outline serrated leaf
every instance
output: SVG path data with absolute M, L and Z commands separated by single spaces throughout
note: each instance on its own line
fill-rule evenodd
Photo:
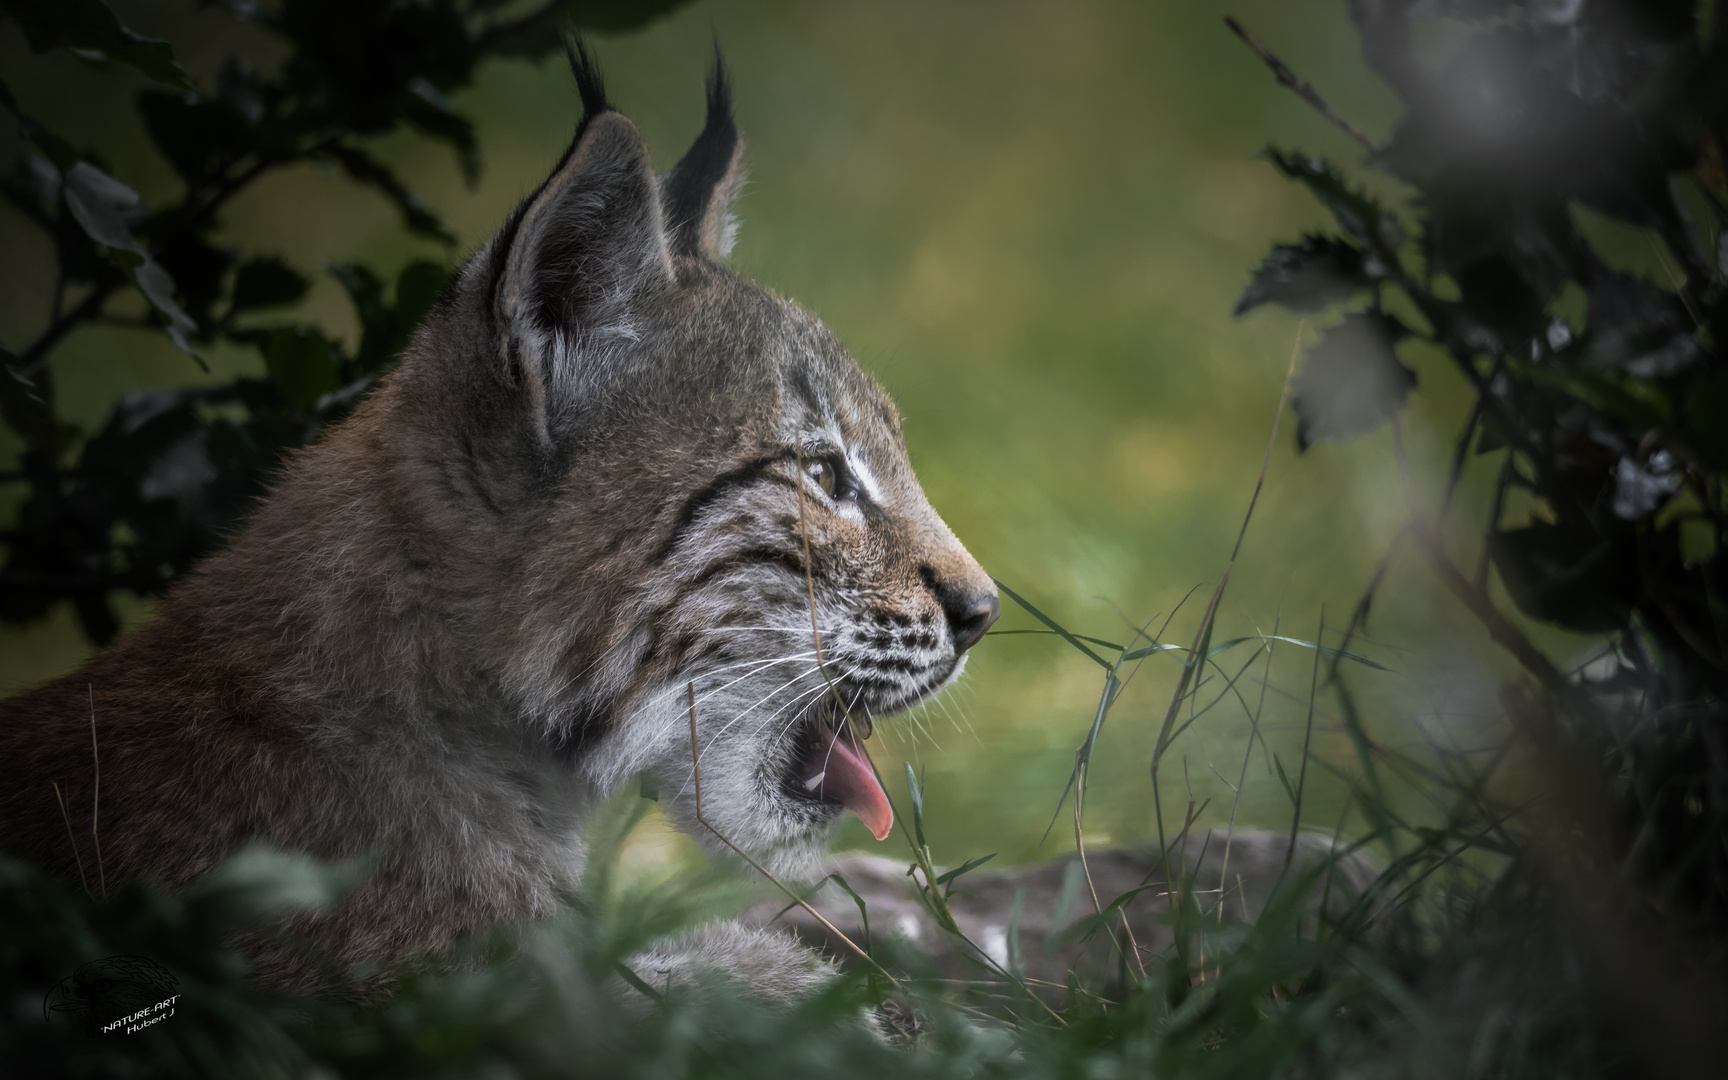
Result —
M 1262 155 L 1285 175 L 1303 184 L 1332 214 L 1344 231 L 1366 249 L 1384 258 L 1392 258 L 1403 241 L 1403 230 L 1397 218 L 1364 193 L 1351 187 L 1336 167 L 1319 156 L 1285 152 L 1268 146 Z
M 1394 318 L 1379 312 L 1348 314 L 1342 323 L 1324 331 L 1320 342 L 1309 350 L 1306 362 L 1294 381 L 1292 405 L 1298 419 L 1298 447 L 1304 449 L 1321 439 L 1345 440 L 1374 429 L 1392 417 L 1402 406 L 1416 380 L 1415 374 L 1397 359 L 1393 346 L 1410 331 Z
M 1348 300 L 1369 283 L 1362 250 L 1335 238 L 1307 235 L 1296 245 L 1277 245 L 1257 270 L 1233 311 L 1233 315 L 1240 316 L 1266 303 L 1274 303 L 1294 312 L 1315 313 L 1332 303 Z

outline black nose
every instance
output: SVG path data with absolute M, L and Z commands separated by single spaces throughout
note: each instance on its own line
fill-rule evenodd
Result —
M 989 594 L 966 594 L 953 598 L 945 598 L 944 608 L 951 628 L 956 654 L 962 653 L 981 640 L 991 625 L 999 618 L 1000 610 L 998 598 L 993 592 Z

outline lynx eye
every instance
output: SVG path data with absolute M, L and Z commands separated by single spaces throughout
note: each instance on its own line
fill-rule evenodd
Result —
M 844 472 L 844 468 L 837 458 L 830 457 L 808 463 L 806 467 L 808 473 L 831 499 L 839 500 L 850 496 L 851 486 Z

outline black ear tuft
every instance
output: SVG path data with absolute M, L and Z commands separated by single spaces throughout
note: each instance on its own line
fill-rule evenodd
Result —
M 632 122 L 608 103 L 595 61 L 579 39 L 569 42 L 569 57 L 585 110 L 574 140 L 546 180 L 515 210 L 489 248 L 492 323 L 510 379 L 528 387 L 541 442 L 551 440 L 560 416 L 592 386 L 620 344 L 636 340 L 639 306 L 674 282 L 656 179 L 645 142 Z
M 566 52 L 578 89 L 583 108 L 582 127 L 599 114 L 614 109 L 607 97 L 602 77 L 597 63 L 588 49 L 584 40 L 577 34 L 566 41 Z
M 742 180 L 742 144 L 732 114 L 731 91 L 717 41 L 707 88 L 707 113 L 705 125 L 697 139 L 663 182 L 662 195 L 671 248 L 675 253 L 718 260 L 724 257 L 730 247 L 730 205 Z

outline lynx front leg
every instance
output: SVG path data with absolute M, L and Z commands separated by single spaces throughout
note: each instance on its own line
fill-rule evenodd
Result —
M 628 964 L 640 979 L 658 992 L 704 997 L 715 985 L 712 975 L 740 984 L 765 1003 L 785 1006 L 824 987 L 838 975 L 839 967 L 802 943 L 789 931 L 749 927 L 730 921 L 704 924 L 659 947 L 632 957 Z M 625 998 L 634 1006 L 646 1005 L 648 999 L 637 990 L 630 988 Z

